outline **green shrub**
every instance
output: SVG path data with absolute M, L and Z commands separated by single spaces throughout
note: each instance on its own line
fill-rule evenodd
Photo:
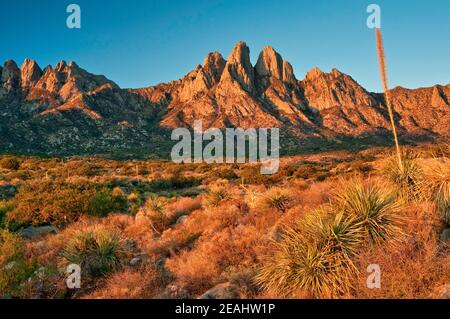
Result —
M 43 180 L 41 181 L 32 181 L 21 186 L 17 194 L 12 201 L 14 209 L 7 214 L 7 220 L 16 222 L 25 225 L 31 224 L 35 225 L 50 224 L 62 226 L 77 220 L 82 214 L 97 216 L 103 216 L 110 212 L 117 211 L 122 211 L 126 209 L 125 198 L 118 196 L 113 196 L 109 195 L 109 191 L 97 184 L 88 182 L 78 183 L 70 183 L 65 181 L 55 180 Z
M 18 170 L 20 167 L 20 163 L 16 158 L 12 157 L 5 157 L 7 158 L 3 158 L 0 162 L 0 166 L 5 169 L 12 170 Z
M 385 186 L 374 183 L 364 184 L 360 181 L 354 180 L 343 185 L 335 195 L 331 206 L 313 212 L 302 218 L 294 228 L 287 228 L 281 241 L 274 244 L 273 251 L 263 263 L 256 277 L 256 281 L 266 290 L 281 296 L 290 296 L 301 291 L 306 291 L 316 297 L 335 297 L 348 293 L 351 289 L 352 278 L 357 271 L 353 263 L 352 259 L 366 242 L 379 244 L 389 239 L 397 239 L 402 232 L 399 226 L 402 220 L 399 215 L 399 205 L 394 192 Z
M 105 191 L 98 191 L 93 197 L 90 204 L 89 211 L 89 215 L 99 217 L 103 217 L 113 212 L 120 212 L 126 210 L 127 203 L 125 197 L 120 195 L 114 196 Z
M 61 255 L 67 262 L 79 265 L 82 271 L 92 276 L 97 277 L 102 276 L 114 270 L 120 266 L 121 262 L 121 253 L 119 245 L 119 239 L 117 235 L 105 230 L 97 228 L 89 231 L 82 231 L 76 234 L 73 238 L 64 248 Z
M 13 207 L 11 203 L 7 201 L 0 201 L 0 228 L 4 228 L 6 226 L 6 222 L 5 218 L 7 213 L 13 209 Z

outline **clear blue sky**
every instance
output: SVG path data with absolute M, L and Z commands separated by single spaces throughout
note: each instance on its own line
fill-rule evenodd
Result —
M 382 9 L 382 29 L 384 34 L 391 86 L 416 87 L 450 83 L 450 1 L 446 0 L 382 0 L 317 0 L 311 1 L 239 0 L 173 0 L 169 1 L 135 0 L 73 0 L 69 1 L 53 0 L 2 0 L 0 6 L 0 23 L 1 37 L 0 60 L 13 59 L 20 65 L 25 57 L 36 59 L 42 68 L 63 59 L 67 61 L 73 60 L 92 73 L 103 74 L 123 87 L 142 87 L 180 78 L 201 63 L 208 52 L 217 50 L 227 57 L 234 44 L 240 40 L 246 41 L 250 48 L 252 61 L 256 62 L 259 51 L 267 44 L 272 45 L 286 59 L 292 63 L 297 78 L 302 79 L 307 71 L 316 66 L 326 71 L 335 67 L 351 75 L 370 91 L 380 91 L 373 31 L 366 27 L 366 6 L 371 3 L 378 3 Z M 66 27 L 66 6 L 71 3 L 80 4 L 82 11 L 82 29 L 72 31 Z

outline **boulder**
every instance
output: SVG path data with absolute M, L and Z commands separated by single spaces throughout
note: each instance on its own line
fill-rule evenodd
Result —
M 444 229 L 440 236 L 440 241 L 444 243 L 450 243 L 450 228 L 445 228 L 447 229 Z
M 130 263 L 129 263 L 131 267 L 136 267 L 142 264 L 142 258 L 140 257 L 136 257 L 132 259 L 131 259 Z
M 235 299 L 239 298 L 239 287 L 236 285 L 229 282 L 225 283 L 219 284 L 209 290 L 199 297 L 198 299 Z
M 45 235 L 57 233 L 58 229 L 56 227 L 52 226 L 44 226 L 38 227 L 30 226 L 19 231 L 19 234 L 23 237 L 27 239 L 33 239 L 37 237 L 40 237 Z

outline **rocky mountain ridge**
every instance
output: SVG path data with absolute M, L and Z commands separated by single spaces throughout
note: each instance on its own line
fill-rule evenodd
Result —
M 15 152 L 53 154 L 106 154 L 126 152 L 132 155 L 138 153 L 166 153 L 170 143 L 170 129 L 183 126 L 191 127 L 196 119 L 202 119 L 204 128 L 209 127 L 280 127 L 289 144 L 305 145 L 319 141 L 329 141 L 340 143 L 344 138 L 358 139 L 383 138 L 388 140 L 389 122 L 383 95 L 367 91 L 350 76 L 334 68 L 329 74 L 315 67 L 301 80 L 297 79 L 289 62 L 285 60 L 270 46 L 264 47 L 255 65 L 250 62 L 250 51 L 246 43 L 241 41 L 234 47 L 226 60 L 217 52 L 208 53 L 203 63 L 179 80 L 140 89 L 122 89 L 112 81 L 101 75 L 94 75 L 81 68 L 75 63 L 60 62 L 54 67 L 48 66 L 43 71 L 35 61 L 26 58 L 20 69 L 14 61 L 6 61 L 0 69 L 0 152 Z M 409 89 L 398 87 L 391 91 L 397 125 L 402 136 L 410 138 L 447 138 L 450 133 L 450 85 L 444 86 L 437 85 L 429 88 Z

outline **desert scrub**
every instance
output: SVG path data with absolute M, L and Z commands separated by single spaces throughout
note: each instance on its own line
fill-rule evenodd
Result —
M 0 230 L 0 299 L 2 296 L 17 297 L 22 296 L 23 292 L 20 285 L 23 283 L 32 275 L 36 268 L 35 264 L 28 261 L 25 256 L 26 250 L 25 243 L 21 237 L 6 230 Z
M 107 213 L 115 211 L 123 211 L 127 208 L 123 198 L 110 195 L 108 190 L 100 185 L 89 182 L 80 182 L 74 183 L 58 180 L 50 180 L 37 180 L 26 183 L 20 187 L 18 192 L 12 201 L 14 209 L 6 215 L 8 221 L 12 221 L 23 225 L 34 224 L 32 225 L 53 224 L 59 226 L 63 226 L 75 221 L 83 214 L 98 216 L 105 216 Z
M 119 238 L 116 234 L 100 228 L 95 228 L 91 230 L 77 232 L 64 248 L 61 254 L 62 258 L 67 262 L 79 265 L 82 271 L 92 276 L 97 277 L 102 276 L 118 268 L 121 263 L 121 253 L 119 243 Z
M 418 198 L 419 192 L 418 183 L 421 178 L 422 170 L 420 165 L 413 159 L 409 158 L 405 156 L 400 164 L 396 158 L 392 157 L 387 160 L 383 168 L 383 174 L 389 182 L 390 182 L 396 187 L 398 195 L 400 198 L 406 201 L 410 201 Z
M 435 160 L 424 165 L 424 175 L 420 183 L 421 194 L 423 199 L 429 200 L 433 202 L 437 211 L 438 211 L 444 221 L 448 224 L 450 224 L 450 161 L 446 159 L 444 160 Z
M 282 241 L 274 244 L 272 253 L 264 262 L 257 274 L 256 281 L 265 291 L 284 297 L 295 296 L 295 293 L 306 292 L 315 297 L 334 297 L 349 293 L 351 279 L 355 271 L 351 258 L 356 252 L 362 237 L 361 231 L 354 219 L 346 217 L 342 214 L 335 215 L 324 212 L 315 211 L 302 219 L 296 227 L 285 229 Z
M 403 220 L 400 214 L 402 206 L 396 195 L 396 191 L 387 185 L 378 182 L 370 181 L 366 183 L 360 180 L 351 180 L 346 182 L 342 182 L 332 201 L 335 207 L 346 215 L 354 218 L 360 225 L 364 229 L 365 237 L 374 243 L 379 244 L 387 240 L 400 238 L 402 234 L 401 227 Z
M 4 169 L 17 171 L 20 167 L 20 163 L 16 158 L 12 157 L 5 157 L 7 158 L 3 158 L 0 162 L 0 167 L 2 167 Z
M 288 190 L 277 187 L 273 187 L 261 195 L 261 206 L 275 209 L 280 212 L 284 212 L 288 210 L 293 204 L 294 199 L 293 198 L 292 193 Z

